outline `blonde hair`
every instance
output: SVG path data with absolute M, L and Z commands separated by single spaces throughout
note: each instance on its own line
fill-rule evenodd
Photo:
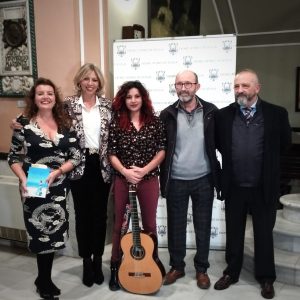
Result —
M 97 91 L 97 96 L 101 97 L 104 93 L 104 87 L 105 81 L 104 83 L 104 78 L 99 68 L 95 65 L 91 63 L 87 63 L 82 66 L 81 67 L 76 74 L 73 80 L 77 96 L 80 96 L 81 94 L 81 90 L 80 83 L 88 73 L 94 71 L 98 79 L 99 83 L 99 87 Z

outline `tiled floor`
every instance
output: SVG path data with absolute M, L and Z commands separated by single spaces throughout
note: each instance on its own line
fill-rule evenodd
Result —
M 157 294 L 150 296 L 133 295 L 122 290 L 115 292 L 111 292 L 108 287 L 109 273 L 109 262 L 111 245 L 107 245 L 103 261 L 104 265 L 103 269 L 105 277 L 105 281 L 101 286 L 95 285 L 89 289 L 81 284 L 81 276 L 82 268 L 80 259 L 63 256 L 56 257 L 53 270 L 53 281 L 61 288 L 62 292 L 60 299 L 87 299 L 91 300 L 120 299 L 128 300 L 153 299 L 168 299 L 177 300 L 181 299 L 192 300 L 196 299 L 207 300 L 238 300 L 263 299 L 260 295 L 260 290 L 258 285 L 251 274 L 243 269 L 239 282 L 224 291 L 215 291 L 212 286 L 209 290 L 201 290 L 196 286 L 195 275 L 192 265 L 194 250 L 187 250 L 186 263 L 186 276 L 170 286 L 163 286 Z M 39 299 L 38 295 L 35 292 L 33 284 L 36 275 L 36 267 L 34 257 L 28 253 L 26 249 L 9 247 L 4 245 L 0 245 L 0 300 Z M 219 278 L 225 265 L 224 260 L 224 251 L 210 251 L 210 261 L 211 265 L 209 272 L 212 284 Z M 275 300 L 297 300 L 300 296 L 300 287 L 290 286 L 276 281 L 275 286 L 276 295 Z M 161 259 L 168 270 L 168 254 L 166 248 L 160 248 L 159 251 Z

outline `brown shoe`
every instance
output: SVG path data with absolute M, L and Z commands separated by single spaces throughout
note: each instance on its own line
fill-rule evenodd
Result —
M 215 283 L 214 288 L 214 289 L 218 290 L 222 290 L 226 289 L 232 284 L 236 283 L 238 280 L 232 278 L 232 277 L 228 275 L 224 275 Z
M 210 279 L 207 273 L 199 272 L 196 273 L 197 286 L 202 289 L 207 289 L 209 288 L 211 283 L 210 284 Z
M 185 276 L 185 272 L 184 271 L 180 271 L 173 268 L 171 268 L 169 272 L 166 275 L 164 280 L 163 285 L 168 285 L 172 284 L 178 279 Z
M 261 293 L 262 297 L 267 298 L 265 299 L 270 299 L 274 298 L 275 293 L 274 288 L 272 283 L 266 282 L 262 284 L 261 285 Z

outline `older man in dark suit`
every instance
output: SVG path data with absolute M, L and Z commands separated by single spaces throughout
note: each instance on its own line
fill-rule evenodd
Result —
M 216 112 L 216 145 L 222 156 L 222 168 L 221 187 L 222 197 L 225 201 L 226 231 L 226 258 L 227 266 L 222 276 L 213 287 L 217 290 L 222 290 L 227 288 L 232 284 L 238 281 L 243 261 L 245 227 L 247 212 L 251 212 L 252 216 L 255 250 L 255 276 L 261 287 L 261 295 L 265 298 L 270 299 L 274 297 L 274 290 L 273 283 L 276 278 L 274 259 L 273 234 L 273 228 L 275 223 L 277 203 L 279 197 L 280 161 L 280 154 L 291 143 L 291 131 L 287 111 L 283 108 L 266 102 L 259 97 L 260 86 L 257 74 L 253 70 L 246 69 L 237 74 L 234 81 L 234 87 L 236 102 Z

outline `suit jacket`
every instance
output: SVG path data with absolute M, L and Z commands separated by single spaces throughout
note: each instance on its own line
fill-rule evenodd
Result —
M 278 201 L 280 193 L 280 158 L 281 154 L 291 143 L 291 129 L 289 124 L 287 111 L 282 107 L 268 103 L 259 98 L 260 105 L 264 120 L 264 131 L 263 154 L 263 168 L 262 175 L 264 196 L 265 202 Z M 239 108 L 236 103 L 233 103 L 228 106 L 217 111 L 215 117 L 216 127 L 216 146 L 222 156 L 221 187 L 221 198 L 225 200 L 231 187 L 232 169 L 232 128 L 236 110 Z
M 109 162 L 107 154 L 107 150 L 109 131 L 109 125 L 111 121 L 112 114 L 111 105 L 111 100 L 104 98 L 100 98 L 100 102 L 99 111 L 101 120 L 100 137 L 101 142 L 99 151 L 100 161 L 100 166 L 102 175 L 105 182 L 110 182 L 111 178 L 111 166 Z M 85 139 L 83 127 L 82 112 L 82 107 L 79 103 L 78 105 L 79 97 L 75 95 L 73 96 L 65 97 L 65 107 L 68 113 L 71 117 L 73 121 L 73 126 L 76 132 L 80 147 L 85 154 Z M 84 173 L 85 161 L 85 155 L 83 157 L 81 164 L 72 171 L 70 175 L 70 179 L 77 179 L 81 177 Z

